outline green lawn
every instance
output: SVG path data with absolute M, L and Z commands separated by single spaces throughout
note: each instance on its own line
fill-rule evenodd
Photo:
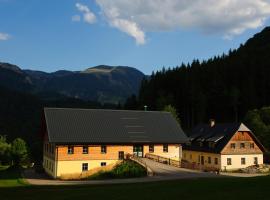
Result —
M 238 200 L 242 199 L 249 200 L 270 200 L 270 176 L 265 177 L 247 178 L 220 178 L 188 180 L 168 181 L 160 182 L 131 184 L 87 186 L 28 186 L 16 187 L 0 188 L 1 200 L 11 200 L 15 199 L 26 200 L 32 199 L 39 200 L 50 200 L 89 199 L 106 200 L 110 199 L 115 200 L 148 200 L 152 199 L 159 200 L 174 200 L 178 199 L 191 200 Z
M 22 179 L 21 174 L 19 169 L 15 168 L 9 168 L 9 166 L 0 166 L 0 187 L 10 187 L 23 186 L 27 185 L 25 181 Z

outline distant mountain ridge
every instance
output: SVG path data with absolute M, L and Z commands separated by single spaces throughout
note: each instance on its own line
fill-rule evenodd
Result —
M 82 71 L 74 71 L 60 70 L 55 72 L 49 73 L 41 71 L 29 70 L 23 70 L 17 66 L 7 63 L 0 63 L 0 85 L 9 89 L 35 94 L 44 98 L 55 98 L 64 97 L 95 101 L 103 103 L 113 103 L 124 102 L 126 98 L 133 94 L 137 94 L 139 90 L 140 84 L 145 75 L 135 68 L 124 66 L 113 66 L 101 65 L 88 68 Z

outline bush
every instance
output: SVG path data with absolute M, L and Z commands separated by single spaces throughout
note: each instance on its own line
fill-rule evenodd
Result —
M 114 174 L 115 174 L 117 178 L 122 178 L 139 177 L 146 176 L 147 174 L 147 173 L 146 169 L 137 163 L 133 161 L 127 160 L 129 161 L 124 161 L 124 162 L 118 165 L 112 170 Z
M 131 178 L 142 177 L 147 175 L 147 173 L 146 169 L 137 163 L 133 161 L 129 160 L 127 160 L 117 165 L 110 171 L 100 171 L 88 177 L 87 179 L 96 179 L 94 180 L 101 179 L 105 179 L 124 178 Z

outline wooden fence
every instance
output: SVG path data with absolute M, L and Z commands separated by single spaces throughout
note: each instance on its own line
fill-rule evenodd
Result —
M 203 165 L 201 165 L 197 163 L 191 163 L 185 160 L 182 160 L 181 165 L 182 168 L 197 170 L 203 171 L 214 172 L 218 172 L 219 170 L 218 168 L 214 167 L 210 167 Z
M 145 156 L 147 158 L 155 161 L 158 162 L 165 164 L 172 165 L 172 166 L 181 167 L 181 161 L 173 159 L 160 156 L 152 154 L 147 153 Z

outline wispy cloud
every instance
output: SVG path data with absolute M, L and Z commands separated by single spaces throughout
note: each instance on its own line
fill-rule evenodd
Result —
M 76 3 L 76 5 L 75 5 L 80 12 L 82 12 L 83 16 L 83 20 L 87 23 L 92 24 L 96 22 L 96 17 L 95 15 L 87 6 L 80 3 Z M 78 16 L 77 16 L 74 18 L 78 21 L 81 21 L 79 20 L 78 20 Z
M 10 35 L 6 33 L 1 33 L 0 31 L 0 41 L 3 40 L 1 41 L 9 40 L 11 36 Z

